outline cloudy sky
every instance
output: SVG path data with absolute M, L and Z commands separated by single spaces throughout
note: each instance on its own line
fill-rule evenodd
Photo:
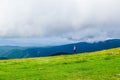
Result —
M 25 45 L 23 44 L 30 45 L 40 45 L 63 44 L 70 43 L 76 41 L 87 41 L 91 42 L 96 41 L 107 40 L 105 39 L 115 38 L 119 39 L 120 37 L 120 0 L 0 0 L 0 45 L 7 45 L 18 44 Z

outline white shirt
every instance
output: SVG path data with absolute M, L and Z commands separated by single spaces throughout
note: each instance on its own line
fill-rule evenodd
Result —
M 74 46 L 74 50 L 76 50 L 76 46 Z

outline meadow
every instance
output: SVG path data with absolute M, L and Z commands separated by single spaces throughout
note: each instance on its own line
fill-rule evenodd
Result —
M 0 80 L 120 80 L 120 48 L 116 48 L 112 49 L 100 51 L 95 52 L 87 53 L 72 55 L 65 55 L 46 57 L 31 58 L 23 59 L 0 60 Z

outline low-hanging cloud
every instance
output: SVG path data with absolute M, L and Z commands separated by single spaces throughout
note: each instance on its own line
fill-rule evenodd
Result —
M 120 12 L 120 0 L 0 0 L 0 37 L 3 38 L 18 38 L 16 37 L 23 38 L 32 37 L 36 38 L 53 37 L 66 38 L 76 40 L 82 40 L 80 41 L 88 40 L 97 41 L 106 39 L 111 38 L 120 38 Z

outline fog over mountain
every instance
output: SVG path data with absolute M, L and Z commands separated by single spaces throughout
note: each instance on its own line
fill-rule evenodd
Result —
M 89 41 L 89 42 L 105 40 L 111 38 L 120 38 L 120 0 L 0 0 L 0 36 L 1 40 L 9 39 L 13 39 L 14 38 L 19 40 L 19 38 L 28 41 L 27 39 L 31 40 L 32 42 L 32 39 L 36 39 L 36 41 L 39 37 L 40 42 L 42 39 L 45 44 L 44 39 L 49 39 L 45 41 L 48 41 L 53 42 L 59 40 L 57 41 L 61 44 L 69 42 L 70 44 L 69 40 L 85 41 Z

